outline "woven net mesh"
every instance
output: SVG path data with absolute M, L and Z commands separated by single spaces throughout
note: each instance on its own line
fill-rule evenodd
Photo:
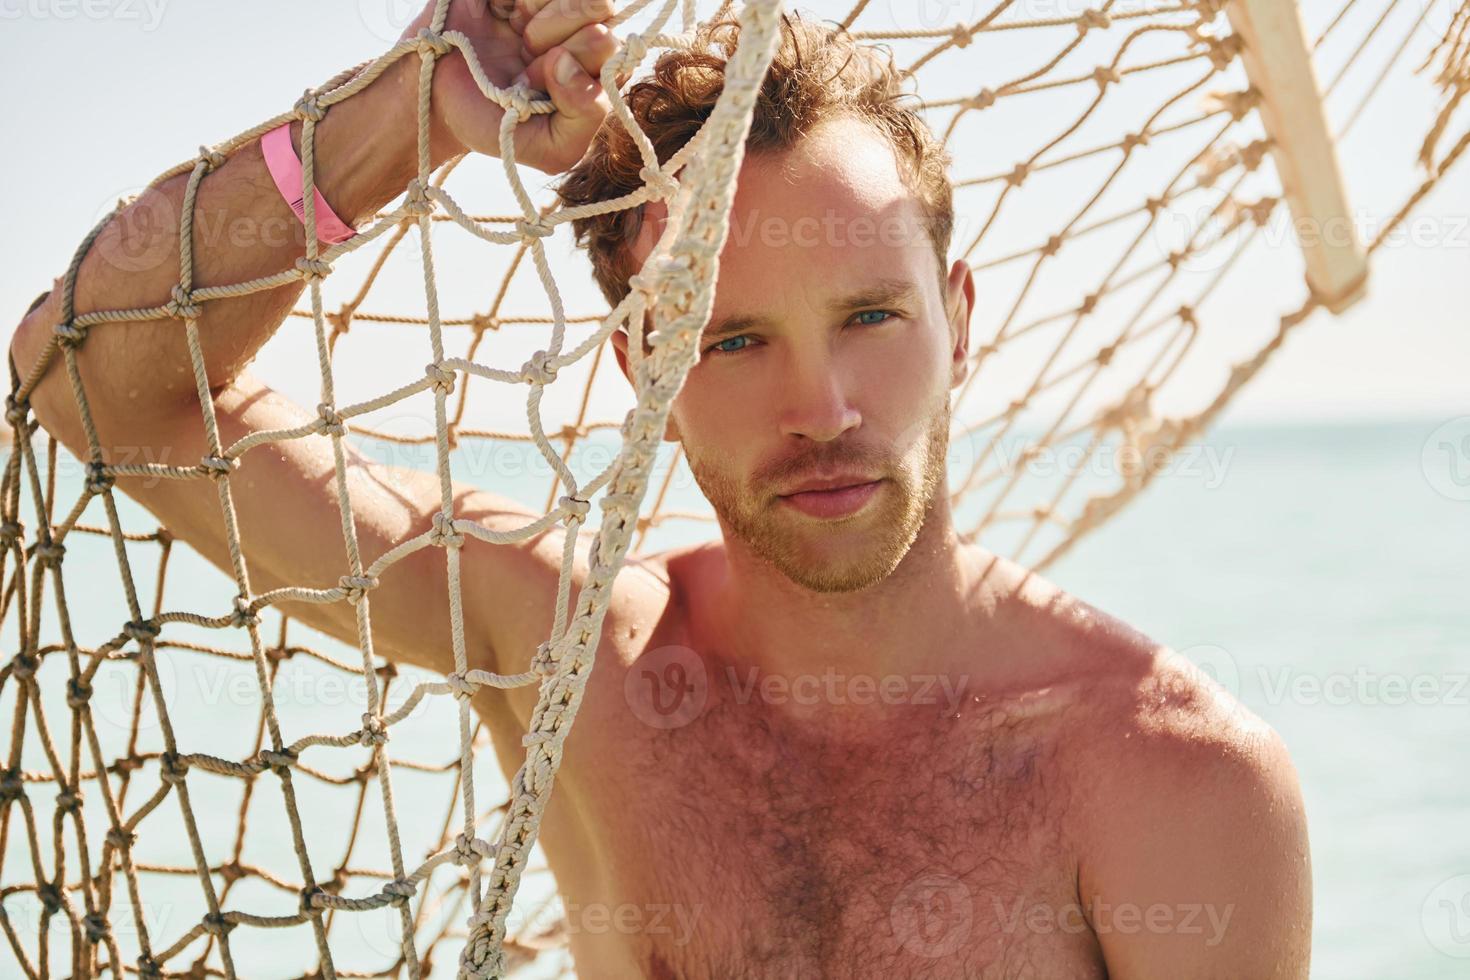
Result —
M 112 975 L 555 975 L 570 968 L 552 881 L 533 844 L 587 677 L 612 582 L 625 557 L 709 531 L 713 519 L 674 447 L 659 446 L 669 404 L 696 358 L 754 96 L 778 35 L 780 2 L 750 0 L 721 102 L 698 136 L 667 161 L 642 137 L 646 186 L 621 200 L 561 210 L 514 165 L 513 127 L 551 103 L 488 81 L 464 36 L 445 30 L 446 0 L 428 30 L 310 92 L 291 110 L 156 178 L 188 174 L 185 228 L 199 187 L 233 150 L 288 120 L 301 119 L 308 253 L 294 268 L 251 282 L 195 289 L 187 232 L 176 289 L 153 308 L 75 312 L 76 270 L 110 216 L 83 241 L 63 283 L 64 315 L 38 364 L 12 366 L 11 447 L 0 492 L 0 559 L 6 663 L 0 671 L 0 705 L 14 718 L 0 786 L 0 921 L 19 973 Z M 955 394 L 949 490 L 962 534 L 1035 567 L 1048 566 L 1137 495 L 1210 424 L 1301 324 L 1330 304 L 1281 263 L 1282 248 L 1259 252 L 1286 210 L 1259 104 L 1223 3 L 1100 4 L 1041 19 L 1004 0 L 963 19 L 898 27 L 891 6 L 861 2 L 839 21 L 862 40 L 886 44 L 914 75 L 927 120 L 952 151 L 958 215 L 954 254 L 971 262 L 984 300 L 974 314 L 971 375 Z M 1427 0 L 1413 12 L 1346 2 L 1311 38 L 1335 136 L 1344 139 L 1380 92 L 1430 68 L 1433 103 L 1421 144 L 1404 153 L 1404 194 L 1363 243 L 1370 256 L 1382 248 L 1470 143 L 1457 109 L 1470 87 L 1470 7 Z M 196 465 L 110 459 L 101 451 L 76 358 L 90 332 L 116 322 L 174 318 L 187 336 L 210 454 Z M 421 59 L 420 170 L 401 200 L 352 240 L 327 249 L 313 238 L 313 127 L 399 58 Z M 253 594 L 229 489 L 238 464 L 274 441 L 330 439 L 348 564 L 340 580 Z M 205 303 L 299 280 L 308 283 L 310 304 L 284 326 L 278 347 L 318 369 L 319 415 L 311 424 L 223 445 L 214 419 L 196 322 Z M 523 541 L 559 523 L 569 529 L 551 635 L 513 676 L 469 669 L 458 565 L 465 535 L 496 545 Z M 388 662 L 372 650 L 371 595 L 384 568 L 429 547 L 444 548 L 456 671 L 445 678 Z M 553 253 L 562 224 L 660 198 L 670 203 L 668 227 L 623 304 L 608 312 L 581 282 L 582 313 L 563 297 L 576 258 Z M 443 507 L 431 530 L 380 555 L 360 554 L 344 472 L 346 440 L 439 475 Z M 435 61 L 459 50 L 471 61 L 483 93 L 506 108 L 501 161 L 458 159 L 430 170 L 426 101 Z M 113 488 L 117 476 L 215 481 L 233 564 L 224 579 Z M 618 14 L 623 49 L 602 74 L 619 124 L 640 136 L 614 81 L 659 48 L 690 45 L 696 20 L 731 7 L 643 0 Z M 499 770 L 469 698 L 483 686 L 540 685 L 524 757 Z M 48 369 L 67 373 L 92 445 L 88 460 L 72 460 L 31 418 L 26 398 Z M 455 475 L 532 496 L 546 515 L 515 532 L 494 531 L 454 513 Z M 286 602 L 353 603 L 360 631 L 355 651 L 308 630 L 274 608 Z M 620 326 L 632 333 L 634 390 L 603 367 L 606 340 Z M 595 502 L 603 511 L 573 603 L 572 555 Z M 420 283 L 421 313 L 374 305 L 397 278 Z M 399 354 L 429 356 L 424 374 L 390 389 L 382 381 Z M 1115 465 L 1047 470 L 1036 463 L 1064 449 Z M 528 385 L 522 428 L 503 385 Z M 242 940 L 242 931 L 272 929 L 270 944 Z M 653 354 L 637 355 L 647 313 Z M 1245 293 L 1270 306 L 1243 311 Z

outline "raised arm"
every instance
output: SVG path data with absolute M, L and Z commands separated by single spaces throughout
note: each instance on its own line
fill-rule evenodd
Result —
M 523 75 L 531 87 L 549 93 L 558 110 L 517 127 L 517 158 L 552 174 L 577 162 L 608 108 L 595 76 L 617 47 L 605 24 L 612 3 L 565 0 L 519 2 L 508 21 L 493 14 L 484 0 L 454 0 L 445 27 L 469 36 L 491 82 L 507 87 Z M 146 461 L 192 467 L 209 453 L 182 319 L 166 319 L 93 325 L 75 354 L 105 463 Z M 247 451 L 229 481 L 254 594 L 289 584 L 333 588 L 347 568 L 331 444 L 318 434 Z M 400 194 L 416 173 L 417 53 L 401 58 L 359 93 L 332 107 L 315 127 L 316 186 L 342 220 L 359 225 Z M 306 253 L 304 231 L 276 189 L 255 140 L 236 150 L 201 181 L 194 204 L 192 288 L 239 283 L 291 269 Z M 199 304 L 198 330 L 222 446 L 257 432 L 307 425 L 316 417 L 268 388 L 244 368 L 295 306 L 304 284 L 296 280 L 273 289 Z M 73 314 L 163 306 L 178 283 L 180 213 L 189 174 L 157 183 L 103 227 L 77 270 Z M 467 536 L 462 555 L 466 629 L 473 666 L 502 669 L 495 654 L 530 629 L 548 628 L 561 546 L 545 538 L 515 546 L 490 546 Z M 379 653 L 437 669 L 449 669 L 448 599 L 443 554 L 426 548 L 391 566 L 372 595 L 373 635 Z M 438 476 L 372 462 L 348 448 L 348 485 L 363 564 L 429 528 L 440 503 Z M 435 68 L 430 153 L 433 166 L 465 152 L 497 153 L 501 109 L 483 96 L 458 50 L 450 51 Z M 207 479 L 176 480 L 119 476 L 115 485 L 144 505 L 177 535 L 225 570 L 231 567 L 217 488 Z M 37 420 L 83 461 L 90 450 L 59 353 L 27 398 Z M 11 355 L 23 379 L 47 349 L 64 312 L 61 280 L 30 309 L 12 338 Z M 456 513 L 501 530 L 521 526 L 530 518 L 518 505 L 489 493 L 456 485 Z M 282 610 L 349 643 L 358 639 L 354 609 L 338 604 L 283 603 Z M 410 38 L 430 22 L 432 2 L 404 34 Z M 300 155 L 301 122 L 294 122 L 291 140 Z

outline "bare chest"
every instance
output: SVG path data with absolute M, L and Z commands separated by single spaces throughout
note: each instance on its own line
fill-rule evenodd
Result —
M 626 707 L 638 694 L 617 684 L 618 705 L 587 704 L 606 731 L 620 729 L 620 736 L 579 745 L 579 787 L 600 858 L 601 897 L 616 897 L 625 929 L 608 914 L 605 932 L 595 935 L 580 918 L 605 902 L 579 903 L 569 894 L 569 918 L 583 976 L 598 976 L 597 958 L 633 964 L 647 977 L 722 978 L 1105 976 L 1095 940 L 1079 913 L 1074 855 L 1065 826 L 1067 787 L 1058 765 L 1054 726 L 987 719 L 976 703 L 897 705 L 865 731 L 834 737 L 816 721 L 797 723 L 709 677 L 699 710 L 680 719 L 672 685 L 686 680 L 675 673 L 652 690 L 673 722 L 651 723 Z M 636 722 L 621 729 L 614 717 Z

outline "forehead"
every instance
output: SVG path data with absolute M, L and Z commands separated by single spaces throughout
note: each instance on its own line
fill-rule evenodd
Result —
M 901 175 L 895 150 L 886 138 L 865 121 L 843 115 L 821 123 L 786 151 L 750 153 L 744 161 L 737 185 L 734 205 L 736 212 L 777 205 L 799 214 L 830 209 L 846 214 L 876 214 L 900 204 L 917 204 Z
M 821 123 L 790 149 L 746 154 L 739 174 L 715 294 L 716 317 L 726 310 L 776 298 L 782 292 L 814 297 L 828 290 L 846 290 L 856 282 L 878 276 L 932 278 L 936 260 L 921 203 L 903 176 L 894 147 L 869 124 L 851 117 L 839 117 Z M 638 261 L 648 254 L 662 228 L 661 220 L 645 221 L 633 254 Z

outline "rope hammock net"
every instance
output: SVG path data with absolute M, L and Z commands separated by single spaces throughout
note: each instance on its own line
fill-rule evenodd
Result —
M 188 175 L 178 286 L 151 309 L 75 311 L 76 270 L 111 214 L 81 244 L 64 280 L 63 317 L 39 362 L 12 366 L 11 447 L 0 492 L 0 613 L 8 655 L 0 672 L 0 708 L 14 719 L 0 783 L 0 923 L 16 973 L 90 975 L 555 976 L 570 968 L 553 883 L 533 844 L 595 649 L 612 582 L 626 557 L 714 533 L 711 516 L 673 445 L 660 443 L 669 404 L 696 358 L 754 97 L 779 35 L 780 0 L 749 0 L 719 105 L 694 140 L 664 162 L 641 137 L 646 187 L 619 200 L 559 211 L 514 163 L 513 126 L 551 103 L 489 83 L 464 36 L 443 29 L 449 2 L 440 0 L 430 29 L 312 91 L 288 111 L 159 176 Z M 1346 310 L 1363 292 L 1368 264 L 1470 144 L 1460 104 L 1470 89 L 1470 5 L 1441 0 L 1303 10 L 1315 75 L 1270 49 L 1284 33 L 1250 0 L 1091 5 L 1068 16 L 1036 19 L 1002 0 L 961 21 L 898 27 L 889 6 L 864 1 L 839 21 L 860 39 L 887 45 L 914 75 L 928 122 L 953 153 L 957 219 L 952 255 L 969 260 L 978 280 L 970 378 L 954 393 L 949 490 L 962 534 L 1042 569 L 1124 506 L 1204 431 L 1305 320 Z M 100 447 L 76 360 L 89 332 L 117 322 L 173 318 L 187 337 L 210 454 L 196 466 L 106 458 Z M 198 187 L 237 148 L 293 117 L 301 120 L 308 251 L 296 267 L 250 283 L 194 288 L 189 224 Z M 352 240 L 325 249 L 314 240 L 312 135 L 317 121 L 400 58 L 420 59 L 419 172 L 399 202 Z M 341 579 L 253 594 L 229 490 L 235 469 L 271 441 L 330 439 L 348 563 Z M 297 280 L 309 284 L 309 309 L 297 310 L 270 347 L 298 365 L 317 360 L 315 421 L 223 445 L 214 418 L 196 321 L 204 304 Z M 569 532 L 551 635 L 511 677 L 467 667 L 458 554 L 467 534 L 498 545 L 589 523 L 593 504 L 603 511 L 588 551 L 589 574 L 573 599 Z M 1283 223 L 1347 212 L 1334 158 L 1367 108 L 1389 97 L 1427 106 L 1394 163 L 1401 178 L 1376 227 L 1319 248 L 1270 240 Z M 430 546 L 444 548 L 456 668 L 447 679 L 385 662 L 372 649 L 371 592 L 384 568 Z M 344 441 L 438 474 L 444 504 L 430 531 L 377 556 L 359 552 L 345 477 Z M 658 198 L 670 203 L 666 231 L 618 309 L 601 307 L 561 225 Z M 506 109 L 501 160 L 459 158 L 430 171 L 426 111 L 435 60 L 459 50 L 470 62 L 483 92 Z M 223 578 L 113 487 L 116 476 L 215 481 L 234 572 Z M 664 48 L 691 45 L 697 22 L 732 6 L 645 0 L 621 9 L 615 27 L 625 46 L 602 72 L 618 123 L 641 135 L 614 82 Z M 540 685 L 520 770 L 507 787 L 469 699 L 482 686 Z M 32 418 L 26 398 L 47 370 L 68 374 L 92 452 L 72 461 Z M 454 514 L 453 476 L 522 496 L 546 515 L 515 533 L 496 532 Z M 353 603 L 360 633 L 355 651 L 294 623 L 274 606 L 286 602 Z M 602 364 L 608 335 L 626 325 L 637 392 Z M 1115 465 L 1045 469 L 1036 463 L 1063 450 Z M 424 363 L 424 374 L 393 377 L 391 365 Z M 524 408 L 499 385 L 528 385 Z M 653 353 L 640 355 L 645 311 Z

